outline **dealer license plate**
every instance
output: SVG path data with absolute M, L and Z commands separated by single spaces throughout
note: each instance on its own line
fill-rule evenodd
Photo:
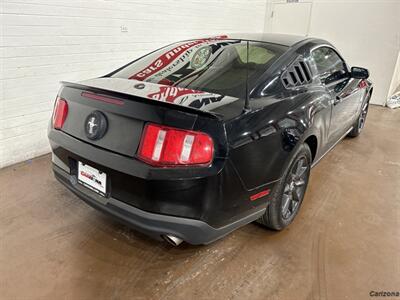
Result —
M 83 185 L 104 196 L 105 196 L 106 192 L 106 177 L 107 177 L 106 173 L 100 171 L 88 165 L 81 162 L 78 162 L 78 182 Z

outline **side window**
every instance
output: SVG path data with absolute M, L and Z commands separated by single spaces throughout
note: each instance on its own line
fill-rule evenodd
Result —
M 317 49 L 312 52 L 312 57 L 315 63 L 317 70 L 317 75 L 319 75 L 322 81 L 326 84 L 339 80 L 345 77 L 347 73 L 347 68 L 344 62 L 334 50 L 328 47 L 322 47 Z

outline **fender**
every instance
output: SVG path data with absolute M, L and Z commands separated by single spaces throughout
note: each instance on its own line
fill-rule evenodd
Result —
M 314 135 L 317 139 L 318 146 L 326 141 L 329 128 L 331 110 L 329 97 L 323 90 L 315 88 L 313 92 L 290 94 L 285 98 L 269 97 L 260 98 L 250 104 L 257 108 L 245 113 L 239 118 L 227 122 L 225 127 L 229 141 L 229 159 L 241 180 L 246 190 L 255 189 L 266 184 L 280 179 L 287 163 L 293 154 L 294 150 L 310 136 Z M 317 156 L 321 153 L 317 147 Z M 252 128 L 251 133 L 247 128 Z

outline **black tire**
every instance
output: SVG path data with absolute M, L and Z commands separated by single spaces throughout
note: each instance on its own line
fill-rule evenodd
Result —
M 363 129 L 365 124 L 368 111 L 369 103 L 369 98 L 364 104 L 359 115 L 357 119 L 353 125 L 353 129 L 349 132 L 348 136 L 351 137 L 355 137 L 359 136 Z
M 263 216 L 260 217 L 257 222 L 271 229 L 277 230 L 281 230 L 288 226 L 293 221 L 299 210 L 305 194 L 308 182 L 312 160 L 312 155 L 309 146 L 306 144 L 301 144 L 292 157 L 281 179 L 275 188 L 269 204 Z M 305 168 L 302 173 L 296 172 L 299 166 L 304 166 Z M 304 181 L 300 186 L 300 178 Z M 288 209 L 290 213 L 288 216 Z

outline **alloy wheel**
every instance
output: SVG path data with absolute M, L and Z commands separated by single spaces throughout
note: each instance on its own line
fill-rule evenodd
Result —
M 303 156 L 298 159 L 293 166 L 290 171 L 287 177 L 284 187 L 282 203 L 281 211 L 283 219 L 288 219 L 295 215 L 299 207 L 304 196 L 308 179 L 309 173 L 309 166 L 307 160 L 307 158 Z
M 360 132 L 363 128 L 365 124 L 366 119 L 368 111 L 368 103 L 366 103 L 362 110 L 360 114 L 358 125 L 358 131 Z

